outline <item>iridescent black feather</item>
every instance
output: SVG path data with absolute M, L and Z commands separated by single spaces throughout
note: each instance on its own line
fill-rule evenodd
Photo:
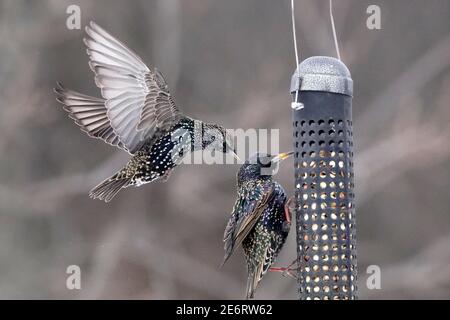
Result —
M 242 246 L 247 264 L 248 275 L 246 297 L 253 298 L 257 285 L 273 263 L 283 246 L 288 235 L 290 224 L 285 213 L 285 206 L 287 199 L 285 192 L 280 184 L 273 180 L 272 176 L 262 174 L 262 170 L 267 167 L 273 157 L 257 155 L 258 159 L 263 161 L 255 161 L 255 156 L 246 162 L 240 169 L 237 176 L 238 196 L 224 234 L 225 250 L 224 263 L 228 260 L 237 247 Z

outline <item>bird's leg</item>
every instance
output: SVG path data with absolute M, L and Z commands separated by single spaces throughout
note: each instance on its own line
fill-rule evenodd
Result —
M 269 268 L 269 271 L 274 272 L 281 272 L 283 276 L 290 276 L 294 278 L 298 278 L 297 277 L 292 271 L 297 271 L 298 269 L 298 267 L 294 267 L 296 268 L 292 267 L 297 264 L 297 259 L 295 259 L 289 266 L 285 267 L 273 267 Z
M 291 223 L 292 217 L 292 213 L 295 209 L 295 207 L 294 196 L 293 196 L 289 198 L 284 207 L 285 214 L 286 220 L 289 223 Z
M 282 272 L 283 277 L 284 276 L 290 276 L 294 278 L 297 278 L 297 276 L 291 272 L 298 270 L 298 267 L 294 268 L 292 267 L 297 264 L 297 259 L 296 259 L 287 267 L 273 267 L 269 268 L 269 271 L 274 272 Z M 286 203 L 284 207 L 286 221 L 290 224 L 292 219 L 292 213 L 295 209 L 295 206 L 294 197 L 290 197 Z
M 297 276 L 291 272 L 300 270 L 300 264 L 301 260 L 309 261 L 307 259 L 308 255 L 305 254 L 309 252 L 309 246 L 305 246 L 305 251 L 304 253 L 305 255 L 303 259 L 295 259 L 289 266 L 285 267 L 273 267 L 269 268 L 269 271 L 276 272 L 282 272 L 283 276 L 290 276 L 294 278 L 297 278 Z M 295 268 L 292 266 L 296 265 L 296 267 Z

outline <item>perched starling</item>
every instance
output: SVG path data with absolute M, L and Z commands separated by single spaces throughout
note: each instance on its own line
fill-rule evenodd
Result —
M 101 90 L 102 98 L 91 97 L 65 88 L 59 83 L 55 90 L 58 100 L 78 126 L 91 137 L 98 138 L 131 154 L 131 158 L 124 168 L 91 190 L 90 197 L 109 201 L 123 188 L 140 185 L 158 180 L 165 181 L 176 166 L 180 164 L 184 156 L 191 151 L 218 148 L 218 152 L 229 152 L 236 157 L 231 136 L 219 125 L 205 123 L 185 116 L 178 109 L 162 75 L 157 69 L 151 69 L 145 65 L 141 58 L 122 43 L 92 21 L 85 29 L 88 37 L 84 40 L 90 60 L 89 65 L 95 75 L 95 83 Z M 207 134 L 210 139 L 204 139 Z
M 225 252 L 224 263 L 226 262 L 238 246 L 242 245 L 247 264 L 248 276 L 246 294 L 247 299 L 252 298 L 259 282 L 274 262 L 288 235 L 291 219 L 290 211 L 287 205 L 287 197 L 281 185 L 272 179 L 272 174 L 280 161 L 285 159 L 294 153 L 282 153 L 276 156 L 257 154 L 244 163 L 237 174 L 238 197 L 236 201 L 230 218 L 224 233 Z

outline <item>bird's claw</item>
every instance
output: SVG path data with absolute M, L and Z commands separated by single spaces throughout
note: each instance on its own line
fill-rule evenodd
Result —
M 291 271 L 298 271 L 299 267 L 294 267 L 296 268 L 292 267 L 297 264 L 297 259 L 296 259 L 287 267 L 273 267 L 269 268 L 269 271 L 274 272 L 281 272 L 283 277 L 291 277 L 297 279 L 297 275 L 296 275 Z

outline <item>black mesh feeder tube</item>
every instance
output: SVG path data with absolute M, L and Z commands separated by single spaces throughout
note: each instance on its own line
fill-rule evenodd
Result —
M 300 300 L 340 300 L 355 299 L 357 290 L 356 281 L 357 272 L 356 253 L 354 193 L 352 111 L 353 82 L 349 70 L 341 61 L 330 57 L 316 57 L 307 58 L 298 67 L 292 78 L 291 85 L 294 133 L 295 161 L 295 192 L 298 257 L 298 283 Z

